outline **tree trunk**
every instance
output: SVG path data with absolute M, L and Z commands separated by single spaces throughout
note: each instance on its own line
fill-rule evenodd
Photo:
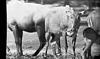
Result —
M 67 5 L 69 5 L 69 0 L 64 0 L 64 6 Z
M 28 3 L 28 0 L 24 1 Z
M 44 2 L 45 1 L 41 0 L 41 4 L 44 4 Z
M 93 4 L 94 0 L 88 0 L 89 4 L 89 8 L 91 11 L 92 7 L 92 2 Z

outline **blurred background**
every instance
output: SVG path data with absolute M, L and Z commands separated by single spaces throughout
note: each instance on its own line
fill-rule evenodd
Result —
M 98 2 L 99 3 L 100 3 L 99 0 L 19 0 L 22 1 L 28 2 L 32 3 L 33 2 L 41 4 L 55 4 L 56 3 L 64 5 L 69 4 L 67 5 L 76 6 L 88 5 L 89 7 L 96 6 Z M 5 1 L 9 1 L 11 0 L 7 0 Z

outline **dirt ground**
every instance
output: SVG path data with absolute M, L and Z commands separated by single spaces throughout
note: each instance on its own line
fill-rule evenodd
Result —
M 36 50 L 37 50 L 39 46 L 39 42 L 38 38 L 37 33 L 30 33 L 24 32 L 23 35 L 23 42 L 22 40 L 23 43 L 22 44 L 23 48 L 22 46 L 23 50 L 23 54 L 27 56 L 23 56 L 19 58 L 17 58 L 18 59 L 45 59 L 42 55 L 45 51 L 45 46 L 43 49 L 39 54 L 37 57 L 33 58 L 34 57 L 30 58 L 26 55 L 30 55 L 34 53 L 35 51 Z M 65 52 L 64 53 L 65 49 L 64 47 L 66 46 L 63 44 L 62 43 L 65 43 L 62 37 L 61 40 L 62 53 L 63 55 L 58 57 L 59 58 L 55 58 L 52 54 L 51 51 L 52 53 L 51 47 L 49 47 L 48 54 L 48 55 L 47 59 L 64 59 L 69 58 L 67 59 L 72 59 L 73 55 L 72 47 L 71 40 L 72 42 L 71 38 L 68 38 L 68 43 L 69 49 L 68 47 L 68 52 L 67 55 L 68 53 L 67 58 L 65 54 L 64 55 Z M 15 59 L 17 59 L 15 58 L 14 56 L 16 53 L 15 40 L 12 32 L 8 29 L 7 30 L 7 45 L 10 49 L 10 52 L 7 53 L 6 58 L 7 59 Z M 83 33 L 83 31 L 86 27 L 87 26 L 82 26 L 79 28 L 78 35 L 76 43 L 76 52 L 77 56 L 76 59 L 82 59 L 80 58 L 80 54 L 82 50 L 83 49 L 81 49 L 84 43 L 83 38 L 82 31 Z M 85 18 L 80 19 L 83 21 L 86 21 Z

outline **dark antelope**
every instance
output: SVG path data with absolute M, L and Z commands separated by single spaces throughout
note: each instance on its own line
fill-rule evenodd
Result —
M 84 39 L 85 41 L 85 45 L 86 45 L 83 52 L 82 51 L 82 55 L 83 59 L 90 58 L 88 57 L 92 55 L 95 54 L 91 52 L 94 51 L 93 49 L 97 49 L 96 48 L 99 49 L 100 51 L 100 47 L 98 47 L 96 46 L 100 46 L 100 43 L 97 42 L 100 42 L 100 40 L 98 40 L 100 36 L 100 24 L 99 26 L 100 22 L 100 8 L 96 9 L 89 14 L 87 18 L 88 27 L 90 28 L 86 28 L 83 32 Z M 88 55 L 88 56 L 85 55 L 89 54 Z M 100 54 L 99 51 L 98 53 Z M 97 47 L 95 48 L 93 47 Z M 97 50 L 97 51 L 98 51 L 99 50 Z M 96 50 L 95 50 L 95 51 L 96 51 Z

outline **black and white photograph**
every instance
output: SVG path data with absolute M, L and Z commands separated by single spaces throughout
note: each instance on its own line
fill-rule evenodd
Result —
M 7 20 L 6 29 L 6 59 L 100 59 L 100 4 L 100 0 L 6 0 L 6 22 Z

